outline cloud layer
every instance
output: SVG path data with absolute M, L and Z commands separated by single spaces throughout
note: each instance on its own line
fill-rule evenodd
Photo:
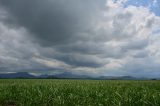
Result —
M 0 72 L 9 72 L 26 71 L 34 73 L 46 73 L 51 74 L 58 72 L 70 71 L 74 73 L 81 74 L 93 75 L 97 76 L 102 75 L 130 75 L 140 77 L 158 77 L 160 74 L 160 50 L 158 46 L 159 44 L 160 28 L 160 17 L 155 15 L 148 7 L 139 6 L 137 7 L 132 5 L 124 6 L 126 2 L 121 0 L 114 2 L 111 0 L 103 0 L 99 1 L 95 0 L 88 0 L 84 1 L 80 0 L 76 1 L 72 0 L 34 0 L 20 0 L 8 1 L 0 0 Z

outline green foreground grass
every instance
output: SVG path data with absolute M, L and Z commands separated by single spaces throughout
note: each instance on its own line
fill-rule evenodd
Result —
M 0 106 L 160 106 L 160 81 L 130 81 L 108 80 L 66 80 L 36 79 L 1 79 L 0 82 Z

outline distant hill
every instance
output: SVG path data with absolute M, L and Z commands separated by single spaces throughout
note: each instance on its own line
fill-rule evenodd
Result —
M 70 78 L 77 79 L 75 78 L 80 79 L 87 79 L 91 78 L 91 77 L 84 75 L 79 75 L 73 74 L 69 72 L 65 72 L 60 74 L 51 75 L 43 74 L 45 75 L 35 76 L 30 74 L 26 72 L 19 72 L 15 73 L 12 73 L 0 74 L 0 78 L 50 78 L 57 79 L 55 78 L 61 79 L 66 78 Z
M 69 72 L 64 72 L 64 73 L 52 75 L 49 77 L 62 78 L 70 78 L 77 79 L 75 78 L 80 79 L 88 79 L 92 78 L 86 75 L 79 75 L 73 74 Z
M 0 78 L 34 78 L 36 77 L 26 72 L 18 72 L 16 73 L 10 73 L 4 74 L 0 74 Z
M 137 78 L 130 76 L 100 76 L 99 79 L 106 79 L 119 80 L 117 79 L 121 80 L 119 79 L 128 80 L 132 80 L 137 79 Z
M 136 79 L 141 80 L 148 79 L 146 78 L 137 78 L 130 76 L 107 76 L 93 77 L 85 75 L 80 75 L 74 74 L 70 72 L 66 72 L 58 74 L 50 75 L 45 74 L 43 75 L 35 76 L 30 74 L 26 72 L 18 72 L 16 73 L 12 73 L 0 74 L 0 78 L 31 78 L 35 79 L 33 78 L 37 79 L 35 78 L 54 79 L 90 79 L 105 80 L 136 80 Z

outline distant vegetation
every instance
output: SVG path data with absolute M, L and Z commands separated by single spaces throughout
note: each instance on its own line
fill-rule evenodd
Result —
M 137 81 L 117 80 L 70 80 L 64 79 L 66 80 L 52 79 L 1 79 L 0 82 L 0 106 L 160 106 L 160 81 Z

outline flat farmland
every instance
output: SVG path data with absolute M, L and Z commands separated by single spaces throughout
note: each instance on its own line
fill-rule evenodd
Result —
M 160 81 L 139 81 L 119 80 L 78 80 L 60 79 L 62 80 L 56 79 L 1 79 L 0 82 L 0 106 L 160 106 Z

